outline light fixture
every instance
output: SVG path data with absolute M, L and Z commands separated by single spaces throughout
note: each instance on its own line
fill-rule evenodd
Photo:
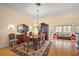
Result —
M 42 5 L 40 3 L 36 3 L 37 7 L 38 6 Z
M 37 26 L 39 24 L 38 21 L 38 17 L 39 13 L 38 15 L 39 11 L 38 8 L 42 5 L 40 3 L 36 3 L 37 8 L 36 13 L 37 11 Z
M 9 24 L 8 27 L 8 29 L 13 30 L 15 30 L 14 24 Z
M 8 28 L 7 26 L 9 33 L 15 33 L 15 28 L 14 24 L 8 24 Z
M 38 34 L 38 25 L 39 27 L 38 18 L 39 13 L 38 15 L 39 12 L 39 9 L 37 8 L 39 8 L 41 4 L 39 3 L 34 4 L 36 5 L 37 9 L 36 10 L 37 13 L 36 18 L 36 22 L 37 20 L 36 24 L 33 25 L 35 26 L 34 33 L 37 34 Z

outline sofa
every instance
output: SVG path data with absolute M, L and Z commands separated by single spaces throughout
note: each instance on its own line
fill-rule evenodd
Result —
M 53 38 L 61 39 L 65 39 L 69 40 L 73 39 L 74 41 L 76 39 L 76 35 L 73 33 L 54 33 Z

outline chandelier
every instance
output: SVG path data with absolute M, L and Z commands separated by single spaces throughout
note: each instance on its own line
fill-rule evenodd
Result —
M 39 11 L 38 7 L 39 8 L 41 4 L 40 3 L 36 3 L 37 9 L 36 12 L 37 10 L 37 26 L 39 24 L 38 21 L 38 15 Z
M 38 22 L 39 12 L 39 8 L 41 4 L 40 3 L 36 3 L 35 6 L 37 7 L 36 10 L 36 24 L 33 26 L 37 26 L 39 23 Z
M 39 30 L 39 26 L 40 26 L 38 21 L 39 17 L 39 13 L 38 15 L 39 11 L 39 7 L 42 5 L 40 3 L 36 3 L 35 6 L 36 8 L 37 6 L 36 11 L 36 23 L 33 24 L 35 25 L 31 27 L 30 25 L 30 29 L 29 32 L 32 32 L 37 35 Z
M 37 8 L 36 11 L 37 15 L 36 16 L 36 24 L 33 26 L 35 26 L 34 33 L 37 34 L 38 34 L 38 29 L 39 25 L 38 21 L 38 17 L 39 13 L 38 15 L 39 11 L 39 8 L 41 4 L 39 3 L 37 3 L 35 4 Z

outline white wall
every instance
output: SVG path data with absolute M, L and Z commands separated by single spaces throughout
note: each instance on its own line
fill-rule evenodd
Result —
M 8 34 L 12 32 L 13 33 L 17 33 L 17 25 L 22 24 L 28 24 L 26 25 L 31 26 L 33 22 L 31 19 L 26 16 L 22 14 L 17 11 L 11 9 L 4 6 L 0 5 L 0 48 L 7 47 L 8 45 L 9 38 L 8 40 Z M 14 30 L 8 29 L 8 25 L 10 24 L 13 24 L 15 28 Z

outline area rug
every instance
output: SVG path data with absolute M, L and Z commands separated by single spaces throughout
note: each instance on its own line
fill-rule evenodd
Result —
M 52 44 L 53 43 L 49 41 L 45 41 L 44 45 L 39 49 L 35 50 L 31 48 L 30 47 L 28 52 L 26 47 L 26 49 L 24 49 L 23 43 L 19 45 L 16 46 L 16 48 L 11 48 L 9 49 L 17 54 L 17 55 L 22 56 L 47 56 L 49 52 L 50 48 Z

